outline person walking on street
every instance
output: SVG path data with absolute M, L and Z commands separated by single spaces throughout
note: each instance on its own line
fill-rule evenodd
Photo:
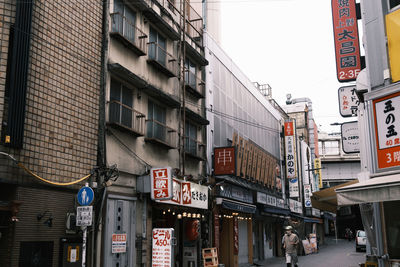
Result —
M 285 229 L 285 234 L 282 239 L 283 248 L 285 249 L 285 252 L 287 267 L 291 267 L 293 263 L 294 267 L 298 267 L 297 247 L 299 243 L 299 239 L 297 235 L 293 232 L 293 227 L 291 226 L 286 226 Z

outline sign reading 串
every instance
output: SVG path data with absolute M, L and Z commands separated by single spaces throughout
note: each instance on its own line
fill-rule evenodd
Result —
M 236 157 L 235 156 L 235 147 L 222 147 L 220 148 L 214 148 L 214 174 L 217 175 L 229 175 L 234 174 L 236 173 L 235 162 Z
M 357 112 L 359 103 L 359 100 L 356 94 L 356 86 L 354 85 L 350 85 L 352 86 L 348 86 L 340 87 L 338 91 L 339 108 L 340 114 L 343 117 L 348 117 L 357 116 Z
M 174 229 L 170 228 L 154 228 L 152 232 L 152 267 L 169 267 L 173 265 L 173 246 L 172 241 Z
M 355 0 L 332 0 L 332 10 L 334 39 L 336 56 L 337 77 L 339 82 L 355 81 L 361 69 L 359 40 L 356 10 L 356 5 Z
M 376 150 L 378 169 L 382 169 L 400 166 L 400 117 L 399 113 L 400 109 L 400 92 L 399 92 L 373 100 L 373 111 L 375 128 L 376 142 L 377 145 Z
M 155 200 L 170 199 L 173 197 L 172 188 L 172 172 L 171 167 L 166 167 L 164 168 L 153 168 L 150 170 L 151 178 L 151 199 Z

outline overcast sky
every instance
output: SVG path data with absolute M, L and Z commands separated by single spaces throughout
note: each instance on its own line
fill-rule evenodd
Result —
M 349 85 L 337 82 L 333 37 L 331 5 L 331 0 L 222 0 L 221 9 L 221 19 L 222 47 L 251 81 L 256 81 L 262 84 L 267 83 L 272 87 L 272 97 L 281 105 L 285 104 L 287 93 L 291 93 L 292 98 L 308 97 L 312 100 L 314 118 L 320 130 L 325 131 L 341 131 L 339 126 L 330 126 L 330 123 L 349 121 L 349 119 L 342 118 L 339 113 L 338 100 L 338 87 Z

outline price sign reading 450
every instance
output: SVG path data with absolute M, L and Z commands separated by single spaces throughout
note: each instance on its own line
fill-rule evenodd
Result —
M 154 229 L 153 232 L 153 244 L 154 242 L 156 246 L 169 246 L 171 242 L 171 233 L 170 229 Z

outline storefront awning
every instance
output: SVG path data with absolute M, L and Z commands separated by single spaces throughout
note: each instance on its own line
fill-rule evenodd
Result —
M 337 209 L 337 202 L 336 189 L 348 186 L 354 184 L 358 182 L 358 180 L 354 180 L 343 184 L 318 191 L 313 193 L 311 197 L 312 207 L 315 208 L 325 211 L 330 211 L 328 212 L 336 213 Z
M 216 203 L 217 205 L 221 205 L 223 208 L 236 211 L 245 213 L 249 213 L 254 214 L 256 211 L 256 206 L 254 205 L 244 203 L 236 201 L 230 200 L 223 198 L 216 198 Z
M 290 214 L 290 210 L 284 209 L 275 208 L 271 207 L 264 207 L 263 212 L 265 213 L 269 213 L 283 215 L 288 215 Z
M 394 174 L 396 175 L 391 175 L 374 178 L 361 182 L 351 185 L 336 189 L 337 199 L 339 206 L 352 205 L 356 204 L 378 202 L 393 201 L 400 200 L 400 174 Z

